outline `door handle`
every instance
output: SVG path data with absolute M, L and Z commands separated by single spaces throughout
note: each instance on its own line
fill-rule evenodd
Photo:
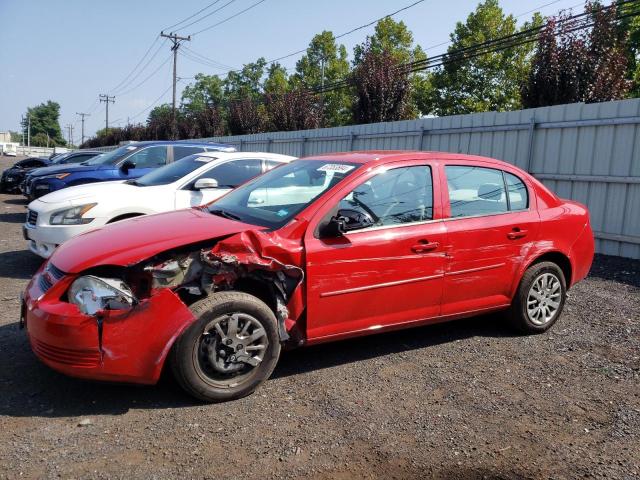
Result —
M 525 237 L 529 231 L 518 228 L 520 227 L 515 227 L 511 232 L 507 233 L 508 238 L 513 240 Z
M 412 251 L 416 253 L 422 253 L 432 251 L 439 247 L 439 242 L 430 242 L 426 240 L 421 240 L 416 244 L 414 244 L 411 248 Z

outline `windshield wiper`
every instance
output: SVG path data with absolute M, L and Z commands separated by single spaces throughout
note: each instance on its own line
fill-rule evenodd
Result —
M 210 210 L 210 213 L 219 216 L 229 219 L 234 220 L 240 221 L 241 219 L 240 217 L 234 214 L 224 210 L 220 209 L 213 209 L 215 210 Z

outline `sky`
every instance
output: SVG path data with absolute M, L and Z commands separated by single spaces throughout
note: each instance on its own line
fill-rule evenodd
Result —
M 65 124 L 74 124 L 74 142 L 80 141 L 80 117 L 75 113 L 86 112 L 85 137 L 105 126 L 105 104 L 98 101 L 98 94 L 115 94 L 115 103 L 109 105 L 109 126 L 123 126 L 128 122 L 144 122 L 150 109 L 155 105 L 171 101 L 172 63 L 169 43 L 158 38 L 160 31 L 192 15 L 211 4 L 213 0 L 112 0 L 105 2 L 82 0 L 0 0 L 0 131 L 19 130 L 20 119 L 28 108 L 50 99 L 61 104 L 60 123 L 66 136 Z M 214 27 L 195 35 L 185 45 L 191 50 L 178 57 L 178 101 L 182 90 L 196 73 L 223 74 L 231 67 L 237 68 L 262 56 L 268 60 L 283 56 L 306 47 L 313 36 L 323 30 L 331 30 L 337 35 L 370 22 L 411 4 L 417 0 L 263 0 L 253 8 L 241 13 L 259 0 L 219 0 L 216 4 L 181 25 L 185 25 L 207 14 L 211 15 L 187 28 L 175 29 L 179 35 L 193 34 L 208 27 Z M 456 22 L 463 21 L 476 7 L 478 0 L 424 1 L 392 17 L 405 22 L 416 40 L 431 56 L 444 52 Z M 500 0 L 503 9 L 523 22 L 530 18 L 532 9 L 548 16 L 571 6 L 581 11 L 583 2 L 579 0 Z M 371 26 L 339 39 L 350 53 L 375 27 Z M 280 61 L 286 68 L 293 67 L 301 54 Z M 237 17 L 217 26 L 213 25 L 239 12 Z M 137 65 L 151 46 L 150 52 L 136 70 Z M 208 58 L 203 64 L 193 58 Z M 223 5 L 228 5 L 217 12 L 212 12 Z

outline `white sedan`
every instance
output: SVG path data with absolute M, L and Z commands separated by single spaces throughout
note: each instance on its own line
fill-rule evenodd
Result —
M 55 191 L 31 202 L 28 207 L 27 219 L 23 227 L 23 233 L 31 251 L 41 257 L 48 258 L 57 246 L 77 235 L 113 222 L 137 216 L 193 207 L 211 202 L 246 181 L 280 164 L 292 161 L 295 157 L 276 154 L 249 152 L 208 152 L 187 157 L 151 172 L 135 180 L 86 184 Z

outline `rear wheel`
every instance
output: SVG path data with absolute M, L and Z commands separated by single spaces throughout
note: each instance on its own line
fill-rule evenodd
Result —
M 182 388 L 198 399 L 210 402 L 217 402 L 236 399 L 250 394 L 271 375 L 279 357 L 280 345 L 275 315 L 266 304 L 254 296 L 241 292 L 218 292 L 190 306 L 197 319 L 179 338 L 173 348 L 170 360 L 173 373 Z
M 515 297 L 508 313 L 508 317 L 512 326 L 521 333 L 541 333 L 549 329 L 558 319 L 562 312 L 566 297 L 566 281 L 563 273 L 559 266 L 552 262 L 541 262 L 531 266 L 524 274 Z

